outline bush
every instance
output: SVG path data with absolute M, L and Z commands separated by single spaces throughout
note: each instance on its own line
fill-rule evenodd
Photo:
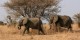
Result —
M 4 22 L 0 21 L 0 25 L 4 25 Z

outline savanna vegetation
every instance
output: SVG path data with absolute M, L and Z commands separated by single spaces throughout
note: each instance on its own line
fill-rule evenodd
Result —
M 80 40 L 80 27 L 79 29 L 80 23 L 80 13 L 75 14 L 74 16 L 71 20 L 71 17 L 67 16 L 64 15 L 64 17 L 60 15 L 57 14 L 61 11 L 60 8 L 59 4 L 61 0 L 9 0 L 9 1 L 5 3 L 4 7 L 6 7 L 8 14 L 7 18 L 6 16 L 6 23 L 7 21 L 6 25 L 4 22 L 0 21 L 0 40 Z M 42 24 L 42 22 L 41 20 L 44 20 L 42 19 L 47 19 L 49 23 L 48 23 Z M 42 34 L 38 35 L 38 32 L 42 33 L 40 31 L 44 32 L 42 31 L 44 31 L 45 35 Z M 55 28 L 56 30 L 60 29 L 62 31 L 59 32 L 55 32 Z M 72 23 L 73 21 L 72 19 L 77 22 L 78 24 L 78 25 L 74 23 Z M 27 32 L 29 31 L 31 33 L 27 34 L 26 33 L 26 29 L 28 29 Z M 74 31 L 73 32 L 69 32 L 68 30 L 70 29 Z M 25 33 L 23 36 L 22 34 L 24 31 L 25 29 Z M 23 23 L 27 22 L 26 23 L 26 24 Z M 56 23 L 57 26 L 55 26 Z M 68 25 L 70 27 L 67 27 Z M 43 25 L 38 25 L 41 24 Z M 28 28 L 26 27 L 29 26 Z M 64 26 L 62 27 L 59 26 Z M 34 29 L 31 28 L 36 28 Z M 22 29 L 20 30 L 17 29 Z M 65 25 L 66 27 L 64 27 Z M 53 17 L 54 16 L 56 17 Z M 38 20 L 35 20 L 36 19 Z M 27 25 L 28 24 L 30 25 Z M 18 27 L 19 26 L 21 27 Z M 57 27 L 58 26 L 60 27 Z

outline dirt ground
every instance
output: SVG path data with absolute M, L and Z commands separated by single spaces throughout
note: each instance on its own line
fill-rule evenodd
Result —
M 50 35 L 30 35 L 26 34 L 24 35 L 25 36 L 21 35 L 21 30 L 16 29 L 18 28 L 10 27 L 5 26 L 7 25 L 1 26 L 0 27 L 0 40 L 80 40 L 80 31 L 79 33 L 80 28 L 76 25 L 78 24 L 73 24 L 72 27 L 73 25 L 73 30 L 77 32 L 70 33 L 72 32 L 66 32 L 58 33 Z

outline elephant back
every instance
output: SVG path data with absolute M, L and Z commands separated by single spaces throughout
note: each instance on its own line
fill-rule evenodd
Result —
M 63 21 L 64 25 L 65 24 L 68 22 L 69 18 L 69 16 L 67 16 L 63 15 L 65 16 L 60 16 Z
M 39 18 L 31 18 L 29 19 L 33 24 L 37 24 L 39 22 Z

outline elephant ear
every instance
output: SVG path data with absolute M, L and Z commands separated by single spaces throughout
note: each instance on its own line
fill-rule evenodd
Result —
M 53 19 L 54 24 L 57 20 L 58 22 L 58 15 L 54 15 L 53 18 Z
M 28 19 L 27 17 L 23 17 L 23 25 L 27 23 Z

